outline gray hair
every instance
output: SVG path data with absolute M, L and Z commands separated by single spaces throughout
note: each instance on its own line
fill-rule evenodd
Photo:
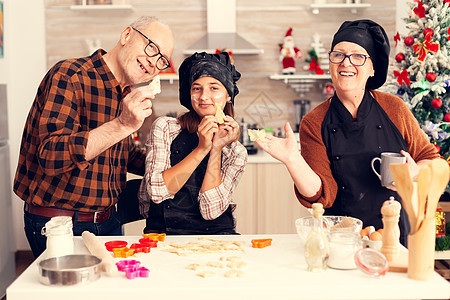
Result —
M 130 26 L 135 28 L 139 30 L 145 29 L 150 23 L 156 22 L 160 22 L 157 17 L 153 16 L 142 16 L 140 17 L 132 23 L 131 22 Z

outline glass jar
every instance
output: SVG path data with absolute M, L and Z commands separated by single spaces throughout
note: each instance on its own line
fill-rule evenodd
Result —
M 329 257 L 329 243 L 323 225 L 324 221 L 322 216 L 324 211 L 322 203 L 315 203 L 312 205 L 313 213 L 313 217 L 314 225 L 307 237 L 304 246 L 304 252 L 305 258 L 307 265 L 307 270 L 311 272 L 316 272 L 323 271 L 327 269 L 327 261 Z
M 67 216 L 58 216 L 50 219 L 41 230 L 41 234 L 47 236 L 46 247 L 46 257 L 48 258 L 61 256 L 66 255 L 74 254 L 73 231 L 72 218 Z
M 357 267 L 355 263 L 354 256 L 357 251 L 362 247 L 362 242 L 359 234 L 355 232 L 331 232 L 329 235 L 329 241 L 330 253 L 328 261 L 328 267 L 336 269 L 356 269 Z

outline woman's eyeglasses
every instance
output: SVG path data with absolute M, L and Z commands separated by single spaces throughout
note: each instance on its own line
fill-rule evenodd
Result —
M 347 55 L 341 52 L 337 51 L 330 51 L 329 54 L 329 59 L 331 63 L 337 64 L 341 63 L 346 59 L 344 58 L 349 58 L 350 63 L 354 65 L 355 66 L 363 66 L 368 58 L 370 58 L 370 56 L 362 54 L 358 54 L 356 53 Z

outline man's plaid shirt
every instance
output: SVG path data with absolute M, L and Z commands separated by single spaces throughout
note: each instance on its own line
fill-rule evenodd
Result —
M 140 152 L 129 137 L 111 147 L 89 162 L 84 159 L 89 131 L 117 117 L 121 111 L 121 100 L 129 91 L 129 87 L 123 91 L 103 59 L 104 50 L 98 50 L 89 57 L 61 61 L 51 68 L 42 81 L 27 119 L 22 139 L 18 166 L 14 182 L 14 190 L 17 195 L 29 204 L 48 207 L 55 207 L 86 212 L 100 211 L 115 204 L 118 196 L 125 186 L 127 171 L 139 174 L 144 174 L 145 155 Z

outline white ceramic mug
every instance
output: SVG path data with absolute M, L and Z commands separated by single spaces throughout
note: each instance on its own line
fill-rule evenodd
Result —
M 381 158 L 377 157 L 373 158 L 371 162 L 371 166 L 373 171 L 377 175 L 380 180 L 383 187 L 394 187 L 392 183 L 393 183 L 393 179 L 390 171 L 389 166 L 392 163 L 406 163 L 406 157 L 399 153 L 389 152 L 381 152 Z M 380 173 L 377 172 L 374 166 L 375 161 L 380 161 Z

